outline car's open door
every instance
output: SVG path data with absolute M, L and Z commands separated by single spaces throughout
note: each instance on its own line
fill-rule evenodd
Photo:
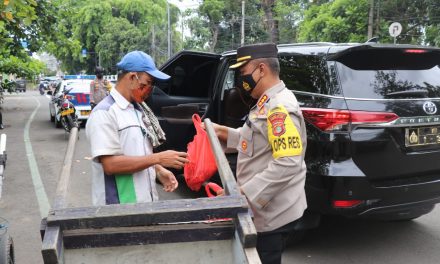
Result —
M 172 77 L 169 81 L 157 84 L 154 88 L 152 95 L 147 99 L 147 103 L 153 110 L 166 134 L 167 141 L 162 148 L 179 150 L 186 150 L 187 143 L 192 140 L 195 132 L 191 117 L 196 112 L 202 117 L 208 108 L 214 84 L 216 73 L 220 59 L 220 55 L 209 53 L 183 51 L 175 55 L 159 69 Z

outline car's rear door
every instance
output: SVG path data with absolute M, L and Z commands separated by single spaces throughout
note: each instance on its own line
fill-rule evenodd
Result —
M 171 76 L 170 80 L 156 85 L 151 95 L 146 101 L 158 118 L 160 123 L 166 134 L 167 141 L 162 148 L 167 148 L 182 150 L 186 150 L 187 145 L 192 139 L 195 132 L 191 117 L 195 113 L 203 116 L 208 108 L 211 99 L 212 91 L 220 58 L 220 55 L 209 53 L 183 51 L 179 53 L 163 65 L 160 69 L 164 72 Z
M 440 50 L 420 47 L 367 47 L 354 48 L 334 57 L 339 79 L 350 114 L 351 123 L 350 134 L 352 145 L 351 152 L 353 160 L 369 180 L 373 181 L 380 185 L 388 185 L 436 180 L 440 178 Z

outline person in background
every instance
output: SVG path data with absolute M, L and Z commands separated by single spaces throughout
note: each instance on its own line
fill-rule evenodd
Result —
M 45 86 L 43 82 L 40 82 L 39 87 L 39 89 L 40 95 L 44 95 L 44 92 Z
M 102 100 L 108 95 L 111 88 L 111 86 L 110 82 L 104 79 L 103 80 L 104 69 L 99 66 L 95 68 L 95 72 L 96 78 L 91 82 L 90 87 L 90 104 L 92 109 Z
M 257 250 L 263 264 L 280 264 L 284 246 L 284 242 L 289 234 L 294 228 L 298 219 L 302 216 L 307 206 L 305 191 L 306 166 L 304 160 L 306 145 L 306 132 L 304 120 L 297 101 L 294 95 L 279 78 L 280 69 L 276 44 L 259 44 L 240 47 L 237 51 L 237 63 L 229 67 L 236 69 L 239 75 L 238 87 L 259 101 L 251 109 L 243 127 L 236 129 L 214 124 L 216 134 L 225 147 L 238 150 L 237 169 L 237 182 L 242 193 L 246 196 L 254 215 L 254 221 L 257 231 Z
M 134 203 L 157 201 L 158 197 L 155 180 L 157 178 L 167 192 L 173 191 L 178 187 L 178 183 L 173 173 L 166 168 L 182 169 L 184 164 L 188 162 L 186 153 L 169 150 L 161 152 L 153 153 L 153 149 L 165 142 L 165 135 L 161 128 L 157 119 L 144 101 L 152 92 L 154 82 L 167 80 L 171 77 L 158 70 L 152 58 L 146 53 L 139 51 L 134 51 L 125 55 L 117 65 L 119 72 L 116 87 L 110 91 L 109 95 L 96 105 L 91 114 L 86 125 L 86 134 L 91 146 L 92 162 L 92 195 L 94 205 Z

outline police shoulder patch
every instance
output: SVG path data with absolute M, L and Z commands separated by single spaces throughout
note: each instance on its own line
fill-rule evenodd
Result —
M 278 105 L 270 110 L 267 115 L 268 133 L 268 138 L 272 148 L 273 156 L 275 158 L 290 156 L 296 156 L 302 154 L 302 146 L 301 139 L 300 135 L 291 118 L 287 110 L 282 105 Z

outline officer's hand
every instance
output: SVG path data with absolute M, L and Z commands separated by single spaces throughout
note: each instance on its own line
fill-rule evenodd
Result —
M 223 141 L 227 141 L 228 133 L 228 127 L 216 124 L 217 123 L 212 123 L 214 130 L 218 138 Z M 206 130 L 205 125 L 202 121 L 201 126 L 202 128 Z
M 178 182 L 176 179 L 174 174 L 170 171 L 160 166 L 159 165 L 157 170 L 156 168 L 157 177 L 163 186 L 163 190 L 166 192 L 173 192 L 178 186 Z
M 171 150 L 170 150 L 165 151 L 154 154 L 158 156 L 158 164 L 159 164 L 165 167 L 179 169 L 183 168 L 184 165 L 190 161 L 187 158 L 187 154 L 184 152 L 179 152 Z

